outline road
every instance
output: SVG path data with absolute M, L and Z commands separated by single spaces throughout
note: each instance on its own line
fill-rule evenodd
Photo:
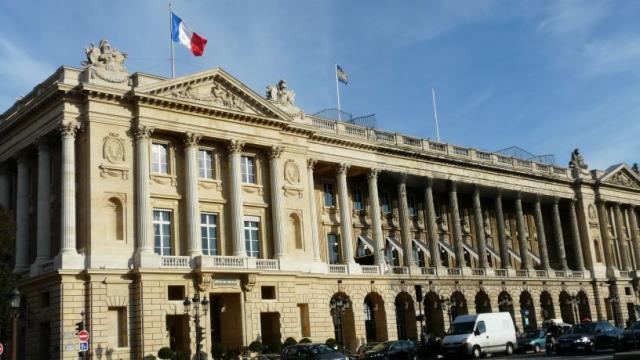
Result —
M 613 359 L 613 351 L 601 351 L 595 354 L 580 354 L 561 356 L 554 355 L 552 356 L 547 356 L 544 352 L 536 354 L 532 353 L 522 354 L 515 354 L 508 357 L 504 355 L 493 355 L 487 358 L 494 359 L 507 359 L 511 360 L 515 359 L 532 360 L 536 359 L 551 360 L 609 360 Z

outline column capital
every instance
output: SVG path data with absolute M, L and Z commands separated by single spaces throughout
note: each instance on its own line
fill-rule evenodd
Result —
M 242 151 L 245 145 L 245 142 L 236 139 L 232 139 L 227 145 L 227 149 L 229 153 L 238 153 Z
M 476 196 L 480 196 L 480 185 L 476 183 L 474 183 L 473 186 L 473 195 Z
M 340 163 L 337 168 L 338 175 L 339 174 L 344 174 L 346 175 L 351 166 L 350 164 L 346 163 Z
M 540 204 L 542 198 L 540 194 L 537 193 L 533 196 L 535 196 L 535 203 Z
M 144 125 L 139 124 L 131 130 L 133 135 L 136 140 L 148 140 L 155 129 L 152 127 Z
M 406 184 L 407 174 L 406 172 L 401 172 L 397 174 L 399 175 L 398 176 L 401 184 Z
M 426 178 L 426 182 L 428 187 L 433 187 L 434 179 L 432 176 L 427 176 Z
M 497 198 L 501 198 L 503 193 L 503 189 L 498 187 L 494 188 L 496 189 L 496 196 Z
M 554 205 L 558 205 L 560 200 L 561 199 L 557 196 L 553 196 L 552 199 L 552 201 Z
M 317 159 L 309 158 L 307 160 L 307 167 L 308 169 L 313 171 L 318 161 Z
M 457 191 L 457 185 L 456 181 L 452 180 L 448 180 L 449 188 L 450 186 L 450 191 L 455 192 Z
M 372 168 L 368 171 L 367 175 L 368 179 L 373 180 L 377 180 L 378 177 L 380 173 L 380 169 L 376 168 Z
M 620 205 L 622 205 L 618 202 L 614 202 L 613 205 L 616 211 L 620 210 Z
M 270 147 L 268 151 L 268 155 L 269 159 L 276 159 L 280 158 L 284 148 L 282 146 L 276 145 L 274 145 Z
M 522 192 L 519 190 L 517 190 L 516 193 L 516 199 L 518 200 L 522 200 Z
M 186 147 L 190 147 L 197 146 L 202 138 L 202 134 L 193 132 L 187 132 L 183 134 L 183 140 L 184 144 Z
M 38 150 L 48 150 L 52 144 L 53 143 L 53 139 L 51 137 L 47 136 L 40 136 L 36 141 L 36 145 L 37 143 Z
M 67 121 L 69 122 L 64 122 L 60 124 L 59 128 L 61 135 L 66 136 L 75 136 L 80 127 L 80 123 L 76 121 Z

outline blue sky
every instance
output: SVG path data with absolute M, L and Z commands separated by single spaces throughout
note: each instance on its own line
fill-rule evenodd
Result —
M 640 9 L 639 1 L 371 1 L 295 1 L 174 0 L 173 10 L 194 30 L 209 40 L 204 57 L 194 58 L 184 47 L 176 46 L 177 76 L 220 66 L 261 94 L 265 86 L 284 78 L 296 93 L 296 104 L 309 113 L 336 106 L 333 64 L 337 61 L 350 75 L 350 84 L 341 88 L 342 109 L 357 115 L 376 113 L 380 128 L 417 136 L 435 138 L 430 89 L 436 88 L 442 141 L 490 150 L 517 145 L 537 154 L 555 154 L 560 165 L 566 165 L 571 150 L 579 146 L 589 166 L 603 169 L 614 163 L 640 161 Z M 102 38 L 129 55 L 128 70 L 170 76 L 168 1 L 29 1 L 7 0 L 0 3 L 0 108 L 4 109 L 61 65 L 79 66 L 84 57 L 83 47 Z

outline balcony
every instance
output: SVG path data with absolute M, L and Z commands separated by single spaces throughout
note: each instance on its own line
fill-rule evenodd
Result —
M 191 258 L 188 256 L 161 256 L 161 268 L 191 268 L 191 264 L 190 262 Z
M 370 274 L 377 275 L 380 273 L 380 269 L 379 266 L 375 265 L 361 265 L 363 275 L 364 274 Z
M 328 265 L 329 273 L 336 274 L 348 274 L 348 267 L 347 265 L 339 264 L 330 264 Z

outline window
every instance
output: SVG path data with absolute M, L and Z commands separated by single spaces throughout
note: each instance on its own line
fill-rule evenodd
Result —
M 152 146 L 152 173 L 168 174 L 168 144 L 161 144 L 153 143 Z
M 127 318 L 126 307 L 108 307 L 108 324 L 107 329 L 110 329 L 111 333 L 109 337 L 109 343 L 114 347 L 128 347 L 127 322 Z
M 329 233 L 331 234 L 327 234 L 328 256 L 328 260 L 330 264 L 339 264 L 341 260 L 339 238 L 337 234 Z
M 413 247 L 413 253 L 414 259 L 416 263 L 419 267 L 425 267 L 425 255 L 423 251 L 415 242 L 420 240 L 414 240 L 414 242 L 412 245 Z
M 264 300 L 276 300 L 276 287 L 274 286 L 261 286 L 261 299 Z
M 367 245 L 362 239 L 358 239 L 356 251 L 356 256 L 359 257 L 363 257 L 368 256 L 372 254 L 372 252 Z
M 388 192 L 381 192 L 380 197 L 380 204 L 383 214 L 387 214 L 391 212 L 391 209 L 389 196 Z
M 336 207 L 336 202 L 334 188 L 332 183 L 324 183 L 323 187 L 324 193 L 324 205 L 325 207 L 334 208 Z
M 479 321 L 476 326 L 476 332 L 477 330 L 479 334 L 482 334 L 486 332 L 486 328 L 485 323 L 484 321 Z
M 387 239 L 385 250 L 384 249 L 385 254 L 385 258 L 388 265 L 393 266 L 399 266 L 399 256 L 398 252 L 388 240 Z
M 167 292 L 168 300 L 173 301 L 183 301 L 185 298 L 185 286 L 179 285 L 169 285 L 167 288 Z
M 154 250 L 156 254 L 163 255 L 171 255 L 171 210 L 154 210 L 153 213 L 154 239 Z
M 416 216 L 417 214 L 416 206 L 415 202 L 415 198 L 412 196 L 407 196 L 408 212 L 409 214 L 407 215 L 412 216 Z
M 218 250 L 217 241 L 218 236 L 217 233 L 217 214 L 209 213 L 201 213 L 201 233 L 202 249 L 203 255 L 217 255 L 217 248 Z
M 245 183 L 256 184 L 255 158 L 251 156 L 241 156 L 241 164 L 242 182 Z
M 305 303 L 303 304 L 297 304 L 299 309 L 300 314 L 301 328 L 301 333 L 302 337 L 310 337 L 311 335 L 310 326 L 309 309 L 309 305 Z
M 355 188 L 353 194 L 353 202 L 354 210 L 364 210 L 364 208 L 362 196 L 362 192 L 360 188 Z
M 245 244 L 248 257 L 256 257 L 256 258 L 260 256 L 260 242 L 259 231 L 260 221 L 259 217 L 251 216 L 245 216 L 244 221 Z
M 213 179 L 214 175 L 213 168 L 213 155 L 212 151 L 202 149 L 198 151 L 199 177 L 203 179 Z

